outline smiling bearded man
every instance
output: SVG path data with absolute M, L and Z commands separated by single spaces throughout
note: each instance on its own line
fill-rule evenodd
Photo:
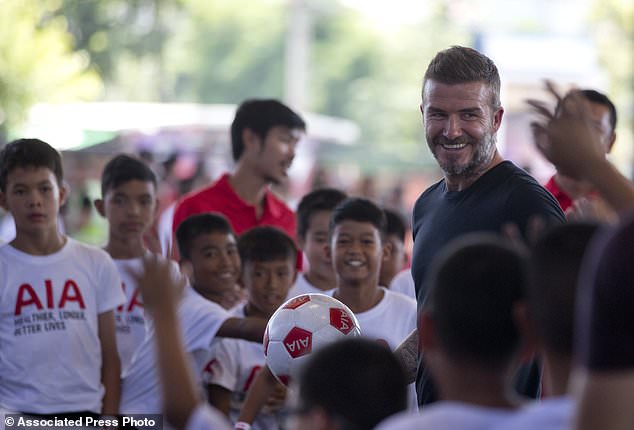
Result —
M 423 192 L 415 204 L 413 215 L 413 228 L 414 244 L 411 269 L 415 284 L 419 309 L 427 297 L 426 275 L 433 258 L 451 240 L 471 232 L 489 232 L 500 233 L 503 226 L 509 223 L 515 224 L 524 236 L 530 217 L 539 216 L 547 223 L 561 223 L 566 219 L 554 198 L 529 175 L 509 161 L 505 161 L 496 149 L 496 134 L 500 127 L 504 111 L 500 102 L 500 79 L 496 66 L 489 58 L 470 48 L 456 46 L 438 53 L 430 63 L 424 77 L 421 110 L 428 145 L 443 172 L 443 178 Z M 435 400 L 436 395 L 422 361 L 423 352 L 418 354 L 417 333 L 413 332 L 397 353 L 413 378 L 413 368 L 417 367 L 416 377 L 419 405 Z

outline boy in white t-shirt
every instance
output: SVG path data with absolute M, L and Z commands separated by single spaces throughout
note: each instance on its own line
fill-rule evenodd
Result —
M 248 302 L 236 309 L 234 313 L 238 317 L 256 316 L 268 320 L 271 316 L 285 301 L 296 275 L 297 249 L 292 239 L 279 229 L 272 227 L 256 227 L 242 234 L 237 242 L 242 264 L 242 283 L 248 293 Z M 252 342 L 236 339 L 219 339 L 212 347 L 209 360 L 203 375 L 203 380 L 207 384 L 210 403 L 228 416 L 235 423 L 248 389 L 259 371 L 265 364 L 262 342 Z M 278 430 L 282 423 L 282 415 L 280 407 L 270 407 L 265 409 L 258 416 L 253 424 L 253 429 L 262 430 Z M 278 383 L 277 387 L 280 394 L 286 393 L 284 387 Z M 283 396 L 276 400 L 283 400 Z
M 399 272 L 403 270 L 406 262 L 406 254 L 404 249 L 405 233 L 406 229 L 405 222 L 400 214 L 391 209 L 383 208 L 386 221 L 386 226 L 385 241 L 388 247 L 388 256 L 382 261 L 379 279 L 379 285 L 386 287 L 391 287 L 392 281 Z
M 126 299 L 125 303 L 116 309 L 115 316 L 117 335 L 117 345 L 121 363 L 122 373 L 126 370 L 134 353 L 145 337 L 146 333 L 143 302 L 141 294 L 134 280 L 130 275 L 130 271 L 139 271 L 142 266 L 142 259 L 149 252 L 144 243 L 143 236 L 152 225 L 157 212 L 157 202 L 156 191 L 157 183 L 156 176 L 147 164 L 140 160 L 125 154 L 120 154 L 111 159 L 105 166 L 101 178 L 101 187 L 102 199 L 95 200 L 94 204 L 99 214 L 107 219 L 109 228 L 107 242 L 104 248 L 112 258 L 119 272 L 122 281 L 121 286 Z
M 207 299 L 190 286 L 186 285 L 179 303 L 178 312 L 185 348 L 198 375 L 207 362 L 210 347 L 215 339 L 221 337 L 229 337 L 261 342 L 267 323 L 265 319 L 254 317 L 237 318 L 216 302 Z M 160 413 L 161 397 L 158 376 L 156 372 L 156 357 L 154 346 L 156 333 L 150 320 L 148 324 L 148 333 L 134 355 L 129 367 L 123 375 L 121 406 L 122 413 L 130 414 L 137 413 Z M 194 283 L 198 283 L 197 274 L 205 273 L 206 266 L 213 258 L 214 246 L 210 244 L 201 247 L 202 259 L 192 258 L 192 244 L 197 244 L 193 240 L 200 236 L 210 236 L 207 230 L 189 229 L 193 225 L 198 225 L 197 220 L 205 220 L 211 217 L 215 219 L 225 219 L 221 215 L 208 213 L 195 215 L 188 218 L 180 224 L 176 234 L 181 259 L 181 268 Z M 234 236 L 230 225 L 226 223 L 228 229 L 224 235 L 234 241 Z
M 326 248 L 328 241 L 329 221 L 332 210 L 342 201 L 346 199 L 346 194 L 339 190 L 331 188 L 324 188 L 314 190 L 304 196 L 301 200 L 296 211 L 297 223 L 297 242 L 308 262 L 308 268 L 297 276 L 296 282 L 289 292 L 289 298 L 308 293 L 323 293 L 333 290 L 336 285 L 335 273 L 329 257 L 326 253 Z
M 329 224 L 329 242 L 327 252 L 331 259 L 336 275 L 337 288 L 332 292 L 333 296 L 348 306 L 355 314 L 359 322 L 362 336 L 378 341 L 393 350 L 399 345 L 416 326 L 416 303 L 413 299 L 379 286 L 378 281 L 381 262 L 389 254 L 385 242 L 385 214 L 381 209 L 369 200 L 358 198 L 351 198 L 341 202 L 332 212 Z M 250 423 L 261 406 L 267 387 L 270 391 L 271 381 L 267 384 L 264 380 L 273 378 L 267 366 L 260 374 L 254 383 L 254 394 L 250 394 L 240 415 L 240 422 Z M 413 384 L 409 387 L 410 408 L 415 408 L 415 396 Z
M 426 284 L 430 286 L 429 296 L 421 311 L 419 329 L 421 353 L 439 391 L 441 401 L 422 407 L 420 414 L 401 414 L 390 419 L 376 429 L 404 430 L 424 428 L 453 429 L 488 429 L 511 418 L 522 402 L 513 391 L 510 381 L 525 342 L 520 332 L 526 328 L 524 295 L 528 280 L 526 257 L 514 247 L 497 236 L 485 234 L 472 234 L 453 241 L 434 260 Z
M 15 218 L 16 238 L 0 247 L 0 407 L 7 410 L 48 416 L 83 413 L 114 415 L 118 413 L 120 390 L 120 366 L 116 344 L 114 310 L 123 302 L 119 274 L 105 251 L 79 243 L 58 231 L 58 212 L 66 197 L 60 154 L 48 144 L 36 139 L 20 139 L 6 145 L 0 154 L 0 203 Z
M 241 301 L 237 304 L 226 298 L 235 296 L 236 291 L 243 291 L 242 287 L 238 286 L 241 264 L 235 236 L 232 228 L 226 217 L 219 213 L 203 213 L 188 217 L 183 221 L 185 225 L 177 230 L 175 236 L 179 249 L 183 248 L 183 252 L 179 252 L 182 263 L 189 265 L 191 269 L 190 282 L 194 290 L 207 300 L 214 302 L 229 310 L 234 307 L 239 305 Z

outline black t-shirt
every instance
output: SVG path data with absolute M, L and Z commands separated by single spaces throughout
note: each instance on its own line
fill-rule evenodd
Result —
M 598 239 L 586 257 L 584 263 L 586 271 L 581 273 L 578 306 L 577 332 L 578 350 L 582 364 L 591 370 L 622 370 L 634 368 L 634 263 L 634 217 L 631 217 L 617 229 L 613 229 Z
M 509 161 L 504 161 L 488 171 L 473 184 L 465 190 L 454 192 L 447 190 L 444 179 L 433 185 L 420 196 L 415 205 L 413 215 L 413 229 L 414 243 L 411 270 L 415 285 L 419 307 L 424 303 L 428 292 L 424 284 L 428 269 L 433 259 L 444 246 L 452 240 L 464 234 L 475 232 L 489 232 L 500 233 L 503 226 L 508 223 L 515 223 L 525 237 L 528 221 L 534 216 L 539 216 L 547 223 L 565 223 L 565 217 L 559 205 L 552 195 L 540 185 L 528 174 Z M 433 388 L 428 386 L 429 376 L 420 362 L 417 377 L 417 389 L 420 405 L 434 400 Z

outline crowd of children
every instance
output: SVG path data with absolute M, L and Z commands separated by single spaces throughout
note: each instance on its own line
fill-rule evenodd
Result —
M 7 144 L 0 154 L 0 202 L 15 220 L 16 238 L 0 247 L 0 412 L 44 417 L 114 416 L 120 414 L 163 414 L 173 428 L 261 430 L 319 428 L 327 429 L 510 428 L 569 428 L 577 415 L 579 428 L 632 428 L 634 419 L 620 399 L 619 414 L 609 415 L 610 408 L 596 399 L 596 391 L 632 397 L 632 353 L 618 355 L 623 343 L 632 344 L 631 318 L 625 316 L 633 294 L 620 291 L 617 284 L 631 285 L 632 223 L 628 221 L 601 241 L 592 242 L 603 231 L 597 224 L 569 223 L 545 232 L 530 249 L 499 236 L 473 233 L 451 242 L 434 259 L 427 278 L 428 296 L 418 312 L 404 247 L 406 224 L 399 215 L 364 198 L 349 197 L 337 189 L 316 189 L 303 197 L 295 214 L 267 188 L 284 179 L 304 124 L 299 116 L 277 101 L 248 101 L 238 109 L 231 133 L 237 169 L 210 187 L 186 197 L 175 212 L 172 261 L 149 251 L 143 239 L 157 216 L 157 178 L 145 162 L 131 155 L 115 155 L 102 172 L 101 197 L 93 204 L 109 224 L 108 239 L 102 250 L 78 242 L 60 233 L 58 213 L 67 196 L 60 153 L 38 139 L 20 139 Z M 265 364 L 262 341 L 268 319 L 288 298 L 305 293 L 329 294 L 349 307 L 358 319 L 363 339 L 340 342 L 315 353 L 289 391 L 278 382 Z M 592 136 L 576 135 L 574 166 L 564 154 L 573 133 L 587 125 L 587 117 L 574 96 L 577 108 L 559 112 L 533 127 L 542 149 L 564 174 L 591 182 L 616 213 L 634 206 L 634 190 L 593 148 Z M 394 350 L 418 327 L 419 350 L 438 389 L 440 400 L 418 411 L 413 383 L 390 350 Z M 527 352 L 537 351 L 543 361 L 542 402 L 529 404 L 508 382 Z M 583 379 L 580 401 L 571 387 L 575 336 L 579 339 Z M 582 407 L 597 400 L 600 417 Z M 584 306 L 575 323 L 578 296 Z M 592 248 L 593 262 L 585 254 Z

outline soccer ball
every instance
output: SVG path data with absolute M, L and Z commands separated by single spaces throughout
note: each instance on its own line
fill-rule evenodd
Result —
M 283 384 L 287 386 L 291 378 L 296 377 L 298 370 L 312 352 L 332 342 L 343 338 L 360 336 L 360 329 L 358 321 L 350 309 L 335 298 L 322 294 L 303 294 L 286 301 L 271 317 L 267 325 L 263 341 L 265 358 L 267 365 L 276 378 Z

